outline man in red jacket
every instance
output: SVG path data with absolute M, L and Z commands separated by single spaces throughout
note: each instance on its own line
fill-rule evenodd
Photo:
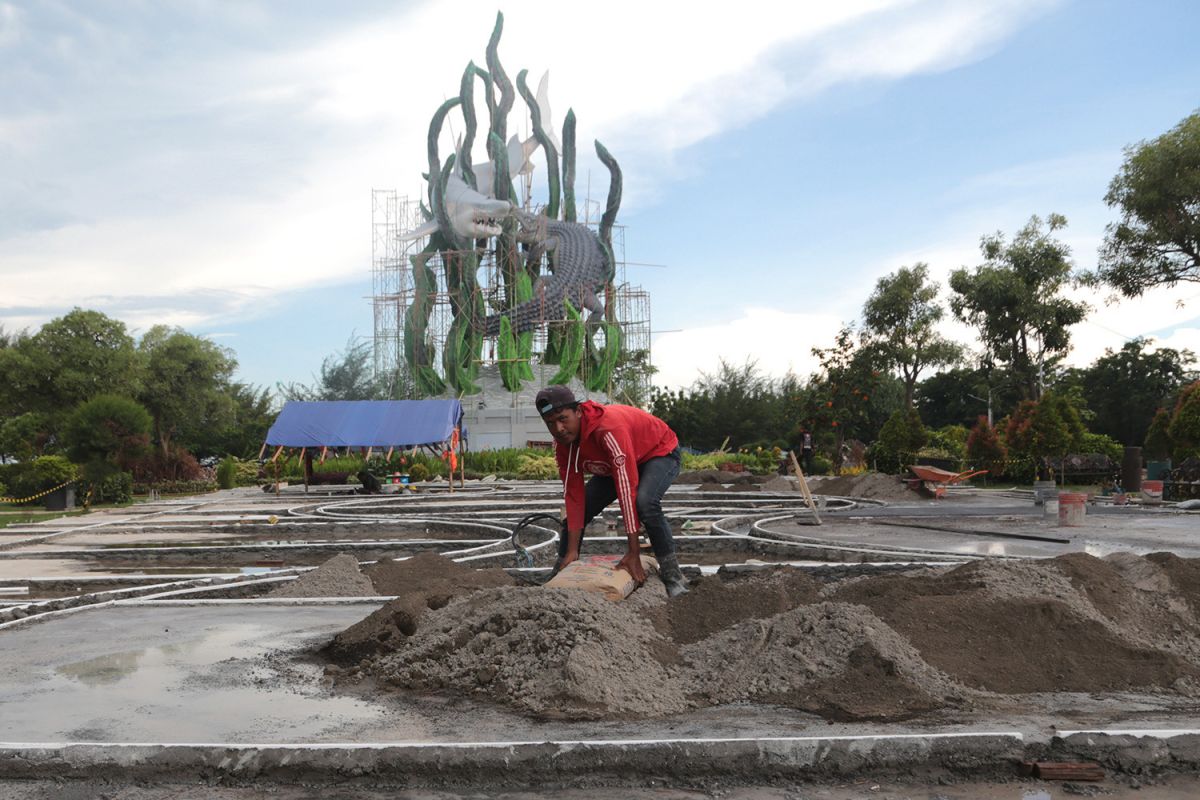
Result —
M 687 592 L 687 584 L 680 571 L 670 526 L 662 511 L 662 497 L 679 473 L 681 456 L 677 436 L 662 420 L 636 407 L 615 404 L 606 406 L 590 401 L 577 401 L 568 387 L 556 385 L 542 389 L 534 402 L 556 444 L 555 451 L 567 509 L 566 527 L 560 540 L 557 570 L 578 559 L 584 527 L 615 499 L 619 501 L 629 549 L 616 567 L 625 569 L 640 584 L 646 579 L 639 556 L 638 531 L 643 524 L 659 564 L 659 573 L 671 598 Z M 584 484 L 584 472 L 594 476 Z

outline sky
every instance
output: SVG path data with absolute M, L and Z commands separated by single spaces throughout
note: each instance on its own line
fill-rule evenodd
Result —
M 725 362 L 752 362 L 768 377 L 814 372 L 813 348 L 830 346 L 840 326 L 856 321 L 878 278 L 921 261 L 943 288 L 951 270 L 981 264 L 980 237 L 1018 231 L 1033 215 L 1064 214 L 1070 225 L 1059 233 L 1080 270 L 1094 267 L 1105 227 L 1118 216 L 1102 199 L 1129 145 L 1159 136 L 1200 107 L 1200 6 L 1188 0 L 841 0 L 837 2 L 633 3 L 350 2 L 338 4 L 284 0 L 0 2 L 0 323 L 7 332 L 35 328 L 79 305 L 124 321 L 136 337 L 157 324 L 177 325 L 234 350 L 239 379 L 260 386 L 313 381 L 323 359 L 372 332 L 371 191 L 381 187 L 420 197 L 429 118 L 457 86 L 468 60 L 481 64 L 498 9 L 506 16 L 499 54 L 509 73 L 549 71 L 554 125 L 573 107 L 581 144 L 601 139 L 623 167 L 626 279 L 651 294 L 655 385 L 683 388 Z M 1200 283 L 1115 302 L 1108 292 L 1072 290 L 1094 310 L 1073 332 L 1069 363 L 1083 366 L 1135 336 L 1200 353 Z M 580 192 L 604 198 L 608 173 L 591 157 L 580 157 Z M 974 333 L 946 316 L 945 334 L 974 345 Z

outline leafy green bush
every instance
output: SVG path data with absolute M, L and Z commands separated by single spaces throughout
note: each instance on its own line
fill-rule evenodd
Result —
M 232 489 L 236 485 L 237 461 L 235 457 L 231 456 L 226 456 L 218 465 L 216 471 L 216 478 L 219 488 L 224 489 Z
M 967 442 L 970 432 L 964 425 L 950 424 L 936 430 L 930 430 L 926 448 L 938 451 L 950 457 L 961 460 L 965 458 Z
M 415 463 L 409 469 L 410 482 L 419 482 L 427 480 L 429 476 L 429 469 L 422 463 Z
M 11 495 L 16 499 L 25 499 L 78 479 L 78 468 L 64 456 L 40 456 L 32 460 L 18 464 L 9 477 Z M 29 501 L 29 503 L 39 502 L 40 498 Z
M 164 495 L 177 494 L 193 495 L 213 492 L 219 488 L 215 480 L 195 480 L 193 481 L 163 481 L 152 483 L 133 483 L 132 490 L 134 494 L 148 494 L 152 489 Z
M 107 503 L 124 504 L 132 502 L 133 496 L 133 482 L 131 474 L 123 471 L 108 474 L 98 483 L 93 485 L 92 503 Z
M 219 488 L 224 489 L 247 486 L 257 485 L 260 468 L 256 461 L 248 461 L 240 459 L 235 456 L 227 456 L 218 464 L 215 477 Z
M 521 456 L 518 474 L 522 479 L 537 480 L 546 480 L 558 478 L 558 469 L 556 460 L 553 454 L 525 454 Z
M 1200 456 L 1200 380 L 1184 388 L 1177 402 L 1168 430 L 1173 447 L 1173 457 L 1176 462 L 1181 462 L 1190 457 Z
M 709 453 L 697 454 L 683 453 L 681 469 L 689 471 L 710 470 L 721 469 L 722 465 L 731 463 L 744 465 L 748 470 L 752 468 L 756 462 L 755 455 L 743 452 L 733 453 L 717 451 Z
M 813 461 L 813 475 L 829 475 L 832 471 L 832 461 L 824 455 L 818 453 L 814 453 L 812 461 Z
M 1170 458 L 1172 451 L 1172 444 L 1168 430 L 1171 420 L 1171 413 L 1164 408 L 1159 408 L 1152 420 L 1147 432 L 1143 447 L 1146 460 L 1164 460 Z
M 902 408 L 893 413 L 881 428 L 878 438 L 871 448 L 871 454 L 879 471 L 889 473 L 898 473 L 903 467 L 911 462 L 928 440 L 928 433 L 920 419 L 918 412 L 913 408 Z
M 1124 446 L 1108 435 L 1085 432 L 1080 439 L 1077 450 L 1079 454 L 1098 454 L 1105 455 L 1115 465 L 1121 464 L 1124 452 Z

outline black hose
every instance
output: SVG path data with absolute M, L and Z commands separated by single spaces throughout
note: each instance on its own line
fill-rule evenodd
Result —
M 510 539 L 515 552 L 518 566 L 532 567 L 534 563 L 533 557 L 526 548 L 521 545 L 518 538 L 520 532 L 525 528 L 540 520 L 547 520 L 551 523 L 553 528 L 562 529 L 562 520 L 557 516 L 543 512 L 528 515 L 520 519 L 514 527 Z

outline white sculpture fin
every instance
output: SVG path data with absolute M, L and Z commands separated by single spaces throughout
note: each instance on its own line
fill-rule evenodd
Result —
M 562 153 L 562 146 L 554 124 L 548 97 L 549 72 L 547 70 L 540 80 L 536 96 L 536 102 L 540 111 L 543 128 L 561 157 Z

